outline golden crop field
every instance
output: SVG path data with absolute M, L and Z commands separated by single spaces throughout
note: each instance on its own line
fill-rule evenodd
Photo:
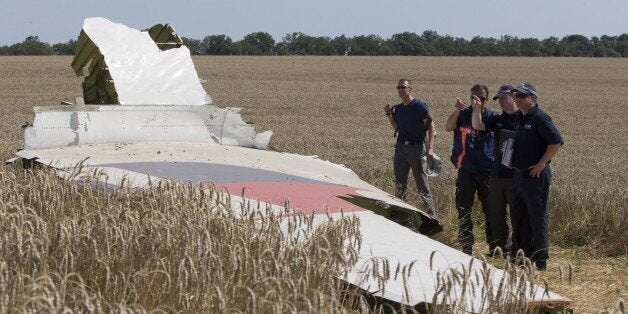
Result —
M 363 179 L 389 192 L 393 191 L 392 156 L 394 141 L 393 134 L 383 113 L 384 103 L 398 103 L 395 86 L 399 78 L 408 78 L 414 81 L 414 95 L 428 102 L 437 130 L 435 151 L 444 161 L 448 160 L 452 144 L 452 134 L 444 132 L 444 122 L 453 109 L 455 98 L 467 99 L 471 85 L 479 83 L 488 85 L 492 94 L 504 83 L 532 82 L 540 93 L 539 104 L 551 116 L 563 135 L 565 143 L 552 163 L 553 179 L 550 197 L 550 219 L 551 243 L 548 270 L 542 274 L 552 290 L 574 300 L 574 308 L 578 313 L 615 308 L 618 300 L 628 296 L 628 207 L 627 187 L 628 125 L 622 115 L 628 108 L 628 62 L 624 59 L 569 58 L 447 57 L 203 57 L 193 58 L 200 77 L 207 80 L 205 88 L 218 106 L 242 107 L 245 121 L 255 122 L 258 131 L 272 130 L 274 134 L 270 144 L 272 149 L 319 157 L 351 168 Z M 81 78 L 75 77 L 70 67 L 71 57 L 1 57 L 0 62 L 1 158 L 8 159 L 22 144 L 22 124 L 33 122 L 32 106 L 55 105 L 81 96 Z M 89 193 L 85 197 L 104 209 L 119 206 L 130 206 L 122 215 L 135 219 L 140 216 L 132 210 L 150 203 L 150 195 L 138 196 L 138 200 L 112 200 L 63 184 L 54 188 L 50 178 L 40 183 L 7 166 L 2 169 L 1 209 L 5 218 L 19 211 L 19 203 L 35 207 L 48 205 L 46 221 L 69 221 L 87 213 L 79 211 L 83 198 L 72 193 Z M 455 169 L 447 162 L 441 175 L 430 182 L 445 230 L 436 239 L 456 247 L 457 223 L 454 202 Z M 135 291 L 133 301 L 156 301 L 145 291 Z M 481 228 L 475 228 L 477 242 L 474 252 L 484 252 Z M 89 251 L 91 243 L 64 241 L 66 247 L 73 243 Z M 0 288 L 3 278 L 2 258 L 8 259 L 5 251 L 0 259 Z M 132 264 L 138 261 L 118 257 L 114 262 Z M 321 269 L 314 269 L 312 274 L 328 281 Z M 480 210 L 476 210 L 475 226 L 482 226 Z M 107 233 L 115 229 L 115 224 L 109 222 L 102 232 Z M 94 274 L 93 278 L 81 278 L 86 282 L 103 280 Z M 39 268 L 43 262 L 39 261 L 23 267 Z M 114 296 L 125 296 L 126 291 L 111 291 Z M 102 266 L 93 266 L 92 272 L 106 271 Z M 12 230 L 6 221 L 0 231 Z M 415 195 L 408 202 L 419 206 Z M 14 237 L 2 233 L 5 242 Z M 74 260 L 69 266 L 86 264 Z M 335 304 L 331 301 L 320 299 L 322 304 Z M 67 195 L 69 199 L 54 196 L 59 193 Z M 161 299 L 175 298 L 172 292 Z M 29 255 L 23 252 L 14 261 Z M 79 273 L 86 270 L 78 268 L 71 271 Z M 159 225 L 158 217 L 149 217 Z M 190 302 L 178 300 L 180 306 Z M 119 250 L 121 255 L 133 252 Z M 45 190 L 40 196 L 36 188 Z M 26 197 L 11 195 L 20 192 Z M 249 302 L 245 295 L 240 302 Z

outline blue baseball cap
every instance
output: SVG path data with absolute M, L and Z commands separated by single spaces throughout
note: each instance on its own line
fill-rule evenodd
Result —
M 511 90 L 511 92 L 516 93 L 522 94 L 533 95 L 538 97 L 538 93 L 537 93 L 535 88 L 532 84 L 525 82 L 523 83 L 522 83 L 517 87 Z
M 506 94 L 512 94 L 512 90 L 514 89 L 514 86 L 510 85 L 506 84 L 508 85 L 502 85 L 497 92 L 497 93 L 493 98 L 493 100 L 497 100 L 499 97 L 500 96 Z

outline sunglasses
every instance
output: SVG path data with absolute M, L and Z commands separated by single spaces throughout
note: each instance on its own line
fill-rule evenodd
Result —
M 479 98 L 477 99 L 480 99 L 481 102 L 483 102 L 487 101 L 488 98 L 480 96 L 475 96 Z M 470 98 L 473 99 L 473 96 L 475 95 L 471 95 Z
M 410 88 L 410 86 L 400 85 L 396 86 L 396 87 L 398 90 L 401 89 L 405 90 L 406 89 Z
M 523 93 L 516 93 L 515 96 L 517 98 L 524 99 L 522 98 L 526 98 L 531 95 Z

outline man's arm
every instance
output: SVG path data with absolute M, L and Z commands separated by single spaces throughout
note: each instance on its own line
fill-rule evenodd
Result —
M 388 102 L 384 107 L 385 113 L 392 128 L 396 131 L 398 130 L 398 126 L 393 116 L 393 107 L 395 106 L 391 106 Z
M 450 132 L 456 129 L 457 121 L 460 112 L 466 105 L 463 101 L 458 98 L 456 98 L 456 102 L 454 111 L 451 113 L 447 120 L 445 124 L 445 131 Z
M 429 156 L 433 156 L 434 154 L 433 148 L 434 148 L 435 131 L 435 127 L 432 119 L 428 117 L 428 118 L 424 119 L 424 125 L 428 125 L 427 132 L 427 141 L 425 144 L 426 155 Z
M 483 131 L 487 129 L 484 123 L 481 118 L 482 110 L 481 104 L 478 97 L 477 96 L 473 96 L 474 98 L 472 102 L 472 126 L 474 129 Z
M 556 155 L 562 143 L 555 143 L 557 144 L 552 144 L 548 145 L 546 151 L 537 164 L 529 167 L 530 171 L 530 175 L 533 177 L 539 177 L 541 171 L 545 168 L 547 163 Z

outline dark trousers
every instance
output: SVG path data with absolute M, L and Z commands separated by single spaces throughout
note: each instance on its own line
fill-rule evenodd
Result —
M 458 211 L 459 227 L 458 239 L 464 253 L 471 255 L 474 242 L 473 227 L 471 216 L 474 199 L 476 192 L 482 208 L 485 218 L 487 243 L 494 243 L 490 223 L 487 218 L 488 210 L 488 196 L 489 192 L 490 172 L 478 173 L 472 173 L 459 168 L 456 183 L 456 206 Z
M 513 230 L 513 244 L 511 256 L 515 257 L 516 252 L 520 249 L 524 251 L 524 254 L 538 265 L 544 265 L 549 258 L 549 232 L 548 225 L 547 204 L 549 193 L 549 187 L 551 183 L 551 171 L 549 165 L 540 173 L 539 178 L 531 177 L 528 171 L 515 172 L 513 179 L 511 190 L 511 219 Z
M 490 223 L 491 231 L 493 238 L 493 243 L 489 243 L 489 247 L 493 249 L 499 247 L 504 254 L 510 251 L 512 245 L 511 234 L 511 226 L 510 215 L 508 207 L 508 203 L 510 198 L 510 193 L 512 178 L 491 178 L 490 181 L 488 201 L 488 214 L 487 216 Z
M 395 178 L 395 184 L 396 188 L 395 195 L 405 201 L 407 186 L 407 182 L 410 169 L 411 169 L 421 198 L 428 214 L 435 216 L 437 213 L 429 187 L 427 175 L 426 176 L 422 168 L 423 144 L 412 144 L 408 145 L 400 144 L 396 144 L 395 149 L 395 153 L 393 159 L 393 167 Z

